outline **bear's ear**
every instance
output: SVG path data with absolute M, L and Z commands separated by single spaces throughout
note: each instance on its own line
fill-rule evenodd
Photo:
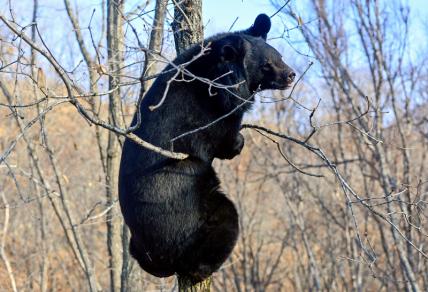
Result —
M 267 34 L 270 30 L 271 26 L 271 22 L 270 17 L 265 14 L 259 14 L 256 18 L 253 25 L 248 29 L 243 33 L 245 33 L 255 37 L 262 37 L 265 41 L 267 37 Z
M 238 56 L 238 52 L 235 47 L 234 47 L 230 44 L 226 44 L 222 46 L 221 51 L 221 57 L 222 61 L 226 61 L 228 62 L 236 60 Z

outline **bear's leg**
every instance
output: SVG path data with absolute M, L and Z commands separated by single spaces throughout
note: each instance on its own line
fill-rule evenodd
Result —
M 239 232 L 238 215 L 235 206 L 222 192 L 215 190 L 207 194 L 201 196 L 202 201 L 201 208 L 205 220 L 201 227 L 195 233 L 193 243 L 187 247 L 183 255 L 177 263 L 177 273 L 179 277 L 185 277 L 189 279 L 194 283 L 199 282 L 208 277 L 219 268 L 228 257 L 234 248 Z
M 167 263 L 164 261 L 160 261 L 158 258 L 152 259 L 149 252 L 146 251 L 142 242 L 138 240 L 138 236 L 132 235 L 130 240 L 129 247 L 130 254 L 134 257 L 142 268 L 149 273 L 158 277 L 168 277 L 174 275 L 174 271 L 171 264 Z

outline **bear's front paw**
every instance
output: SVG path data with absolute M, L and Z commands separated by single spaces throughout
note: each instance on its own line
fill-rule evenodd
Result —
M 233 150 L 234 156 L 232 158 L 235 156 L 240 154 L 244 146 L 245 142 L 245 140 L 242 134 L 241 133 L 237 133 L 239 134 L 237 135 L 233 146 Z
M 238 134 L 233 141 L 228 140 L 230 141 L 227 143 L 223 144 L 223 145 L 219 150 L 216 156 L 217 158 L 222 159 L 231 159 L 240 154 L 243 148 L 244 144 L 244 137 L 239 132 Z

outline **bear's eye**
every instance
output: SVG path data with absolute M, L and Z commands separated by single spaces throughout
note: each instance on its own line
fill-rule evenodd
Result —
M 272 67 L 270 63 L 265 63 L 262 67 L 261 69 L 264 71 L 268 72 L 271 71 Z

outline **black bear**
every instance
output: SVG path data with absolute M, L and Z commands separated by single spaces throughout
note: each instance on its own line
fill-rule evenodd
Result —
M 237 212 L 233 204 L 220 189 L 220 183 L 212 166 L 213 158 L 230 159 L 239 154 L 244 144 L 243 136 L 239 133 L 243 114 L 250 109 L 255 92 L 266 89 L 286 89 L 293 81 L 295 74 L 282 60 L 281 55 L 266 43 L 266 37 L 271 25 L 270 18 L 261 13 L 250 28 L 244 31 L 220 34 L 205 40 L 203 45 L 195 45 L 176 58 L 156 80 L 144 98 L 140 107 L 141 125 L 134 133 L 142 139 L 163 148 L 189 154 L 187 159 L 175 160 L 146 149 L 128 140 L 124 142 L 119 179 L 119 196 L 122 213 L 131 233 L 130 252 L 144 270 L 158 277 L 166 277 L 175 274 L 199 282 L 217 270 L 230 254 L 236 242 L 239 230 Z M 198 128 L 202 128 L 178 139 L 173 138 Z M 134 126 L 137 121 L 136 115 L 133 121 Z M 168 87 L 167 95 L 163 94 Z

